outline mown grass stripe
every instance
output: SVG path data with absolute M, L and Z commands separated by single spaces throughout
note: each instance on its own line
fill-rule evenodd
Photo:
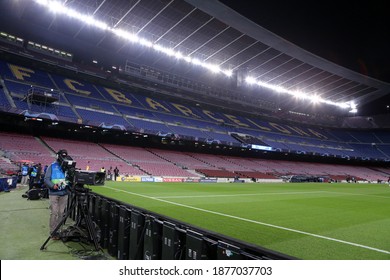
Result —
M 255 193 L 239 194 L 235 194 L 207 195 L 201 195 L 181 196 L 163 196 L 153 197 L 156 198 L 162 199 L 167 198 L 207 198 L 226 197 L 233 197 L 252 196 L 258 196 L 277 195 L 287 195 L 306 194 L 310 194 L 325 193 L 322 191 L 314 191 L 312 192 L 287 192 L 281 193 L 283 192 L 277 193 Z
M 109 189 L 116 191 L 122 192 L 133 195 L 170 204 L 181 207 L 189 208 L 190 209 L 207 213 L 225 217 L 243 221 L 260 225 L 275 228 L 300 234 L 318 238 L 340 243 L 369 250 L 374 251 L 385 254 L 390 255 L 390 251 L 385 250 L 364 245 L 334 238 L 320 235 L 303 231 L 271 224 L 240 217 L 218 212 L 200 208 L 175 202 L 170 201 L 156 197 L 153 197 L 141 194 L 109 187 L 105 186 L 103 187 Z

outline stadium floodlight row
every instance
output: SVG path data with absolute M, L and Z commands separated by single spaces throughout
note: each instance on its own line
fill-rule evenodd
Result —
M 111 32 L 120 38 L 130 42 L 138 44 L 146 48 L 150 48 L 157 52 L 162 53 L 174 59 L 202 67 L 214 73 L 221 73 L 229 77 L 233 75 L 233 69 L 222 69 L 219 65 L 206 62 L 201 60 L 196 57 L 187 56 L 172 48 L 168 48 L 155 42 L 153 42 L 141 37 L 136 33 L 131 32 L 118 28 L 117 26 L 111 27 L 106 23 L 93 17 L 93 16 L 81 13 L 68 7 L 64 4 L 56 1 L 44 0 L 34 0 L 38 3 L 44 6 L 52 12 L 56 14 L 63 14 L 69 17 L 100 29 L 102 30 Z M 281 86 L 273 85 L 267 82 L 259 81 L 256 78 L 248 76 L 243 79 L 250 84 L 254 84 L 271 89 L 278 93 L 285 93 L 301 99 L 306 99 L 315 103 L 323 103 L 340 107 L 341 108 L 350 110 L 350 112 L 355 113 L 357 112 L 357 106 L 353 100 L 344 102 L 336 102 L 319 96 L 321 94 L 311 94 L 296 90 L 290 90 Z

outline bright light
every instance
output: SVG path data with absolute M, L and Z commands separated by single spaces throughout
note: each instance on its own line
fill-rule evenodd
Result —
M 202 63 L 199 59 L 195 58 L 193 58 L 191 62 L 195 65 L 201 65 Z
M 175 56 L 176 54 L 174 50 L 170 49 L 164 49 L 163 51 L 166 55 L 171 56 Z
M 129 41 L 134 42 L 136 43 L 140 41 L 137 35 L 132 33 L 130 33 L 120 29 L 111 29 L 112 32 L 119 37 L 120 37 Z
M 221 70 L 219 66 L 218 65 L 208 64 L 204 64 L 204 67 L 208 68 L 210 70 L 214 73 L 218 73 L 222 71 Z
M 35 0 L 37 3 L 42 5 L 47 6 L 48 4 L 48 0 Z
M 179 59 L 183 59 L 183 56 L 181 52 L 176 52 L 175 55 L 176 58 Z
M 54 13 L 63 14 L 100 29 L 109 31 L 119 37 L 127 40 L 155 50 L 169 56 L 174 57 L 177 59 L 186 61 L 187 63 L 191 63 L 207 69 L 215 73 L 221 73 L 229 77 L 234 73 L 230 70 L 222 69 L 217 65 L 207 63 L 196 58 L 192 58 L 175 51 L 174 49 L 167 48 L 140 37 L 136 34 L 128 32 L 122 29 L 112 28 L 103 21 L 96 20 L 93 16 L 80 13 L 74 10 L 68 8 L 63 4 L 61 2 L 49 0 L 33 0 L 37 3 L 46 7 Z M 310 100 L 314 103 L 324 103 L 346 109 L 351 109 L 351 112 L 357 110 L 356 105 L 353 101 L 340 103 L 335 102 L 321 98 L 319 95 L 312 95 L 294 90 L 292 91 L 277 85 L 268 84 L 268 83 L 256 80 L 254 77 L 245 77 L 246 82 L 251 85 L 255 84 L 261 87 L 267 88 L 277 92 L 277 93 L 288 94 L 297 98 Z
M 163 52 L 165 48 L 160 45 L 156 44 L 154 46 L 153 44 L 153 49 L 160 52 Z
M 249 76 L 245 78 L 245 81 L 249 84 L 251 85 L 256 83 L 256 79 L 252 77 Z
M 192 58 L 188 56 L 184 57 L 184 59 L 186 62 L 191 63 L 192 62 Z
M 257 81 L 254 77 L 246 76 L 245 81 L 249 84 L 255 84 L 261 87 L 267 88 L 272 90 L 278 93 L 285 93 L 300 99 L 309 100 L 314 103 L 322 103 L 339 107 L 345 109 L 356 109 L 356 105 L 353 101 L 349 102 L 343 102 L 339 103 L 321 98 L 318 94 L 311 95 L 300 91 L 294 90 L 295 91 L 289 90 L 280 86 L 269 84 L 261 81 Z
M 52 2 L 47 4 L 49 4 L 49 7 L 50 11 L 54 12 L 55 13 L 63 13 L 64 6 L 59 2 L 53 1 Z
M 314 95 L 310 97 L 311 102 L 313 102 L 315 104 L 319 103 L 323 100 L 319 97 L 321 96 L 315 95 Z
M 357 113 L 357 105 L 353 102 L 355 101 L 351 101 L 349 102 L 350 104 L 351 111 L 350 109 L 349 113 Z
M 292 92 L 280 86 L 276 85 L 269 84 L 264 82 L 258 81 L 257 80 L 257 85 L 258 85 L 262 87 L 268 88 L 272 90 L 277 92 L 278 93 L 287 93 Z
M 73 10 L 69 9 L 67 9 L 67 16 L 68 16 L 72 18 L 78 19 L 84 17 L 81 14 Z
M 352 109 L 348 112 L 351 113 L 357 113 L 358 112 L 356 108 Z
M 231 70 L 225 70 L 221 71 L 228 77 L 231 77 L 233 75 L 233 71 Z
M 290 93 L 295 97 L 299 99 L 307 99 L 307 96 L 303 93 L 298 91 L 294 91 Z
M 100 29 L 104 30 L 108 29 L 108 25 L 105 23 L 94 19 L 93 17 L 89 16 L 87 17 L 86 17 L 84 21 L 88 24 L 91 25 L 92 25 L 99 28 Z

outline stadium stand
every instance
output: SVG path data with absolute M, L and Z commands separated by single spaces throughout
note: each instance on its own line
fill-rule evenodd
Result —
M 48 164 L 52 157 L 52 152 L 67 145 L 81 167 L 100 158 L 106 166 L 118 165 L 124 174 L 139 175 L 193 176 L 190 171 L 196 170 L 207 175 L 232 177 L 237 175 L 254 178 L 282 176 L 289 174 L 324 175 L 344 176 L 360 172 L 366 180 L 383 179 L 382 174 L 360 169 L 347 169 L 317 168 L 320 164 L 302 163 L 298 165 L 293 161 L 280 161 L 284 154 L 306 157 L 316 157 L 316 161 L 331 160 L 374 162 L 388 162 L 390 157 L 390 140 L 389 133 L 375 123 L 374 119 L 357 117 L 345 118 L 342 125 L 336 125 L 338 118 L 329 116 L 327 126 L 310 125 L 305 115 L 275 110 L 272 116 L 268 113 L 257 114 L 252 111 L 232 110 L 228 107 L 209 104 L 208 99 L 202 104 L 183 98 L 178 98 L 157 93 L 150 89 L 116 82 L 112 83 L 102 69 L 85 64 L 81 65 L 58 58 L 50 60 L 59 67 L 49 67 L 47 63 L 36 63 L 46 55 L 41 50 L 33 63 L 28 63 L 28 59 L 21 60 L 8 57 L 0 59 L 0 107 L 2 111 L 19 114 L 27 120 L 36 118 L 52 121 L 56 125 L 58 121 L 64 121 L 74 125 L 89 126 L 102 129 L 102 133 L 114 130 L 125 134 L 140 133 L 139 137 L 155 136 L 164 145 L 190 143 L 194 146 L 208 148 L 215 152 L 222 148 L 229 152 L 233 147 L 236 152 L 242 149 L 246 153 L 253 151 L 274 156 L 280 160 L 253 158 L 256 154 L 251 152 L 249 158 L 199 153 L 170 152 L 165 150 L 128 147 L 93 145 L 65 140 L 24 136 L 22 142 L 28 145 L 30 151 L 21 151 L 17 141 L 7 134 L 2 135 L 2 142 L 12 141 L 11 147 L 5 144 L 1 147 L 7 159 L 15 163 L 22 160 L 41 161 Z M 181 77 L 172 77 L 163 70 L 145 65 L 131 64 L 131 69 L 146 79 L 156 79 L 170 84 Z M 187 77 L 175 86 L 185 86 L 194 90 L 230 95 L 227 89 L 224 94 L 201 82 L 196 82 Z M 25 48 L 13 42 L 12 46 L 21 53 L 30 54 L 37 49 Z M 41 96 L 51 96 L 50 103 L 30 98 L 33 93 Z M 295 116 L 296 122 L 280 121 L 288 115 Z M 9 43 L 4 43 L 5 50 L 9 50 Z M 235 99 L 246 97 L 240 93 Z M 94 147 L 94 152 L 90 151 L 89 147 Z M 312 122 L 317 118 L 311 115 Z M 99 165 L 92 168 L 100 169 Z
M 158 152 L 161 150 L 148 150 L 144 148 L 136 147 L 116 146 L 107 144 L 103 144 L 103 147 L 122 158 L 122 159 L 138 169 L 134 169 L 133 171 L 139 171 L 137 172 L 133 172 L 129 171 L 124 173 L 131 175 L 144 175 L 165 176 L 188 177 L 194 177 L 194 174 L 189 172 L 182 168 L 185 166 L 180 166 L 175 162 L 170 161 L 164 158 L 165 157 Z
M 329 157 L 372 159 L 379 160 L 388 160 L 389 156 L 388 146 L 384 145 L 388 141 L 386 132 L 356 131 L 348 131 L 330 128 L 318 130 L 318 127 L 312 127 L 294 124 L 284 124 L 218 112 L 213 112 L 194 107 L 139 95 L 117 89 L 113 89 L 91 84 L 85 81 L 77 80 L 14 64 L 8 64 L 2 61 L 0 72 L 14 105 L 18 111 L 29 117 L 48 117 L 55 120 L 59 117 L 86 125 L 98 126 L 108 129 L 114 129 L 147 133 L 169 138 L 199 141 L 209 145 L 221 145 L 238 146 L 255 144 L 259 141 L 270 147 L 273 151 L 301 154 L 308 154 Z M 57 94 L 60 98 L 56 104 L 46 104 L 44 108 L 40 105 L 30 104 L 24 99 L 33 85 L 37 91 L 49 90 Z M 231 135 L 232 131 L 251 136 L 251 143 L 245 142 Z M 8 100 L 2 88 L 2 104 L 8 106 Z
M 388 156 L 385 151 L 378 149 L 376 145 L 384 142 L 371 131 L 348 131 L 329 128 L 320 130 L 316 127 L 265 121 L 256 118 L 211 111 L 140 95 L 117 89 L 108 88 L 82 81 L 68 78 L 18 65 L 2 62 L 0 72 L 17 110 L 29 116 L 49 117 L 53 119 L 62 118 L 89 125 L 100 126 L 105 128 L 134 131 L 178 138 L 203 142 L 216 145 L 242 146 L 244 143 L 230 134 L 234 132 L 250 135 L 253 142 L 244 144 L 255 144 L 259 139 L 276 151 L 303 154 L 315 154 L 325 156 L 331 156 L 386 160 Z M 30 90 L 33 84 L 35 90 L 44 91 L 49 89 L 60 97 L 56 104 L 46 104 L 44 108 L 40 105 L 30 104 L 24 99 Z M 3 96 L 2 103 L 7 105 L 7 99 Z
M 54 151 L 65 148 L 76 162 L 78 168 L 83 169 L 88 165 L 93 170 L 99 171 L 101 167 L 110 168 L 118 167 L 121 175 L 135 176 L 140 175 L 186 177 L 221 177 L 232 178 L 237 177 L 263 179 L 274 179 L 289 175 L 299 175 L 326 176 L 339 181 L 345 180 L 349 176 L 362 181 L 375 182 L 379 180 L 385 181 L 390 173 L 390 169 L 386 168 L 364 167 L 360 166 L 289 161 L 239 157 L 174 151 L 158 149 L 108 144 L 96 144 L 87 142 L 46 137 L 39 138 L 13 133 L 0 133 L 0 147 L 4 156 L 1 165 L 3 169 L 14 170 L 18 168 L 17 162 L 30 162 L 48 164 L 54 160 Z
M 50 150 L 42 143 L 40 139 L 29 135 L 18 134 L 14 133 L 0 133 L 0 148 L 4 155 L 8 159 L 15 164 L 23 162 L 41 163 L 43 165 L 47 165 L 51 163 L 54 159 L 54 157 Z
M 113 166 L 118 166 L 122 167 L 126 164 L 117 157 L 112 154 L 97 144 L 86 142 L 67 140 L 55 138 L 43 137 L 42 139 L 48 146 L 53 151 L 58 151 L 62 149 L 67 149 L 68 153 L 77 163 L 76 167 L 85 170 L 88 165 L 92 171 L 99 171 L 103 167 L 107 170 Z
M 390 179 L 390 150 L 389 115 L 376 118 L 349 115 L 359 105 L 388 94 L 389 84 L 343 68 L 311 54 L 269 33 L 217 1 L 121 1 L 75 1 L 62 1 L 66 11 L 73 11 L 68 24 L 63 21 L 62 11 L 35 21 L 36 12 L 53 3 L 50 13 L 61 5 L 48 1 L 23 1 L 13 5 L 19 16 L 11 16 L 0 36 L 0 175 L 18 175 L 22 162 L 48 165 L 55 159 L 57 150 L 66 149 L 79 169 L 94 171 L 119 169 L 118 181 L 147 183 L 139 186 L 151 194 L 155 192 L 149 183 L 155 182 L 164 188 L 169 185 L 161 182 L 183 182 L 187 189 L 177 192 L 188 200 L 203 199 L 204 195 L 192 195 L 199 188 L 192 183 L 205 183 L 205 190 L 215 192 L 213 183 L 314 182 L 382 183 Z M 97 195 L 89 190 L 82 195 L 97 228 L 101 227 L 101 243 L 114 258 L 125 259 L 135 252 L 135 258 L 160 259 L 173 239 L 176 247 L 168 248 L 174 258 L 189 258 L 258 259 L 251 253 L 245 254 L 246 246 L 256 247 L 222 235 L 214 242 L 207 228 L 194 235 L 190 222 L 166 221 L 162 212 L 146 212 L 143 205 L 122 204 L 119 200 Z M 254 185 L 245 186 L 229 184 L 227 190 L 237 189 L 239 194 L 227 193 L 219 195 L 241 201 L 250 214 L 274 212 L 274 198 L 269 209 L 265 203 L 250 202 L 254 195 L 248 192 Z M 274 231 L 282 229 L 313 237 L 314 227 L 307 231 L 290 218 L 286 227 L 279 221 L 270 224 L 264 216 L 256 225 L 271 227 Z M 212 210 L 183 205 L 190 209 L 235 219 L 237 223 L 226 223 L 230 229 L 243 222 L 258 221 L 215 212 L 206 200 L 195 203 Z M 316 190 L 308 193 L 301 184 L 297 186 L 311 195 L 311 203 L 317 204 L 317 194 L 330 187 L 337 189 L 340 185 L 309 185 Z M 179 204 L 175 197 L 150 196 L 157 209 L 168 209 L 159 203 Z M 46 30 L 44 35 L 17 25 L 31 20 L 31 26 Z M 57 47 L 72 49 L 77 55 L 45 46 L 54 40 Z M 103 189 L 107 191 L 113 186 L 134 187 L 130 184 L 109 182 Z M 11 12 L 2 14 L 1 23 L 12 13 L 7 3 L 0 6 Z M 291 203 L 283 210 L 295 213 L 297 204 Z M 345 197 L 346 189 L 340 187 L 341 201 L 354 200 Z M 78 195 L 83 186 L 75 184 L 72 195 Z M 252 211 L 255 203 L 267 207 L 260 211 Z M 291 201 L 309 203 L 295 194 Z M 121 28 L 132 26 L 134 37 Z M 262 197 L 272 192 L 260 186 Z M 7 34 L 13 30 L 27 40 Z M 283 192 L 292 185 L 277 184 Z M 285 242 L 271 241 L 275 249 Z M 333 252 L 322 250 L 326 257 L 333 257 Z M 77 208 L 72 216 L 77 217 L 83 209 Z M 324 208 L 318 206 L 318 217 L 322 216 Z M 359 244 L 343 240 L 343 246 Z M 364 249 L 376 249 L 368 242 Z M 263 255 L 262 259 L 274 259 L 272 255 Z M 133 191 L 132 196 L 148 197 Z M 137 243 L 135 251 L 128 243 Z M 42 44 L 28 40 L 44 40 Z M 208 223 L 214 223 L 212 219 L 204 219 Z M 340 240 L 326 237 L 331 242 Z
M 0 107 L 5 108 L 2 110 L 7 110 L 10 106 L 9 102 L 4 91 L 2 87 L 0 89 Z
M 204 161 L 202 155 L 198 155 L 197 159 L 196 154 L 186 153 L 166 150 L 156 149 L 149 149 L 149 151 L 154 152 L 152 153 L 157 154 L 162 158 L 163 158 L 168 161 L 173 163 L 176 165 L 186 169 L 193 170 L 205 168 L 211 168 L 210 163 Z M 202 158 L 202 160 L 198 159 Z

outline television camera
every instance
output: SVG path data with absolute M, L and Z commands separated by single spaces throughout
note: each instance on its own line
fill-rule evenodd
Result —
M 104 185 L 105 179 L 105 173 L 103 172 L 89 171 L 76 169 L 76 162 L 68 154 L 66 150 L 59 150 L 57 154 L 57 160 L 65 174 L 66 174 L 66 180 L 69 182 L 71 190 L 76 190 L 76 191 L 84 189 L 84 185 Z
M 68 154 L 66 150 L 59 150 L 57 153 L 57 161 L 65 175 L 71 194 L 67 210 L 63 218 L 45 242 L 40 249 L 43 250 L 45 246 L 52 236 L 57 235 L 61 226 L 65 224 L 67 218 L 73 213 L 76 215 L 75 224 L 62 232 L 61 237 L 63 241 L 74 240 L 84 240 L 93 242 L 96 250 L 100 248 L 99 244 L 100 234 L 100 230 L 96 224 L 92 220 L 88 207 L 88 201 L 89 189 L 84 187 L 84 185 L 104 185 L 105 179 L 105 173 L 103 172 L 88 171 L 76 169 L 76 162 Z

